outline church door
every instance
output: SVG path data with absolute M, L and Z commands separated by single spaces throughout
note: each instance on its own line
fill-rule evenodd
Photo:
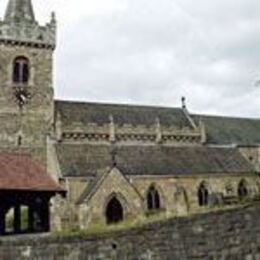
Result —
M 123 208 L 121 204 L 117 198 L 115 197 L 113 197 L 109 202 L 107 205 L 106 212 L 106 218 L 107 224 L 110 224 L 117 223 L 123 220 Z

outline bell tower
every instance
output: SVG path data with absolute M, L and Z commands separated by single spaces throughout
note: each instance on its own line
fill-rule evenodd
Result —
M 52 14 L 49 22 L 43 26 L 39 24 L 35 18 L 34 12 L 31 0 L 9 0 L 3 20 L 0 20 L 0 147 L 4 147 L 15 148 L 20 146 L 31 148 L 35 150 L 44 148 L 46 144 L 46 138 L 52 127 L 54 103 L 53 96 L 53 53 L 55 49 L 56 41 L 56 22 L 54 13 Z

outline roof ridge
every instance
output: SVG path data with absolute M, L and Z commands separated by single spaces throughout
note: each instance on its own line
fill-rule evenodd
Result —
M 210 118 L 227 119 L 232 119 L 245 120 L 260 121 L 260 118 L 249 117 L 241 116 L 236 116 L 222 115 L 206 114 L 197 114 L 191 113 L 190 115 L 193 117 L 202 117 L 203 120 L 203 116 L 205 118 Z
M 120 103 L 91 101 L 71 100 L 55 99 L 55 103 L 57 104 L 62 103 L 66 104 L 85 105 L 101 106 L 118 107 L 126 107 L 133 108 L 154 109 L 177 110 L 182 112 L 183 114 L 183 109 L 180 107 L 167 106 L 159 105 L 139 104 L 137 103 Z M 193 117 L 211 118 L 224 119 L 232 119 L 245 120 L 260 121 L 260 118 L 253 117 L 239 116 L 233 115 L 235 116 L 229 115 L 219 115 L 209 114 L 189 113 L 190 116 Z
M 125 103 L 119 103 L 101 102 L 89 101 L 71 100 L 63 100 L 61 99 L 57 100 L 56 98 L 55 103 L 63 103 L 85 105 L 93 105 L 110 106 L 114 106 L 121 107 L 119 106 L 132 107 L 146 108 L 165 109 L 176 109 L 182 111 L 182 108 L 180 107 L 174 107 L 159 105 L 149 105 L 143 104 Z

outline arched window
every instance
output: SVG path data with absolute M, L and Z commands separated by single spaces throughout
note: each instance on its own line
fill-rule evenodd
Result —
M 202 182 L 199 187 L 198 192 L 198 202 L 200 206 L 203 206 L 208 204 L 208 198 L 209 194 L 206 183 L 204 182 Z
M 147 195 L 147 209 L 149 210 L 153 210 L 160 209 L 160 198 L 159 193 L 153 184 L 149 189 Z
M 240 198 L 244 198 L 248 196 L 249 194 L 249 190 L 247 182 L 245 180 L 241 180 L 238 185 L 238 195 Z
M 189 205 L 187 193 L 184 187 L 177 185 L 175 186 L 174 199 L 174 204 L 175 202 L 177 212 L 187 212 L 189 209 Z
M 23 57 L 16 57 L 13 63 L 13 82 L 16 83 L 27 83 L 29 79 L 29 61 L 27 58 Z
M 234 193 L 234 189 L 231 182 L 227 182 L 225 186 L 225 191 L 227 196 L 228 195 L 229 197 L 229 195 L 233 195 Z
M 106 210 L 106 220 L 107 224 L 110 224 L 117 223 L 123 220 L 124 215 L 123 208 L 119 200 L 118 200 L 115 195 L 109 202 L 107 205 Z

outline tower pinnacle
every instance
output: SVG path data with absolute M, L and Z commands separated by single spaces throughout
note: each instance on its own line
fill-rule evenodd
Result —
M 54 13 L 49 22 L 44 25 L 39 25 L 35 18 L 33 9 L 32 0 L 8 0 L 8 3 L 4 19 L 1 21 L 0 19 L 0 41 L 5 43 L 14 45 L 15 44 L 19 45 L 33 46 L 39 48 L 49 48 L 54 49 L 56 44 L 56 21 Z
M 35 18 L 33 9 L 32 5 L 31 0 L 9 0 L 9 2 L 6 11 L 4 21 L 7 23 L 35 23 Z

